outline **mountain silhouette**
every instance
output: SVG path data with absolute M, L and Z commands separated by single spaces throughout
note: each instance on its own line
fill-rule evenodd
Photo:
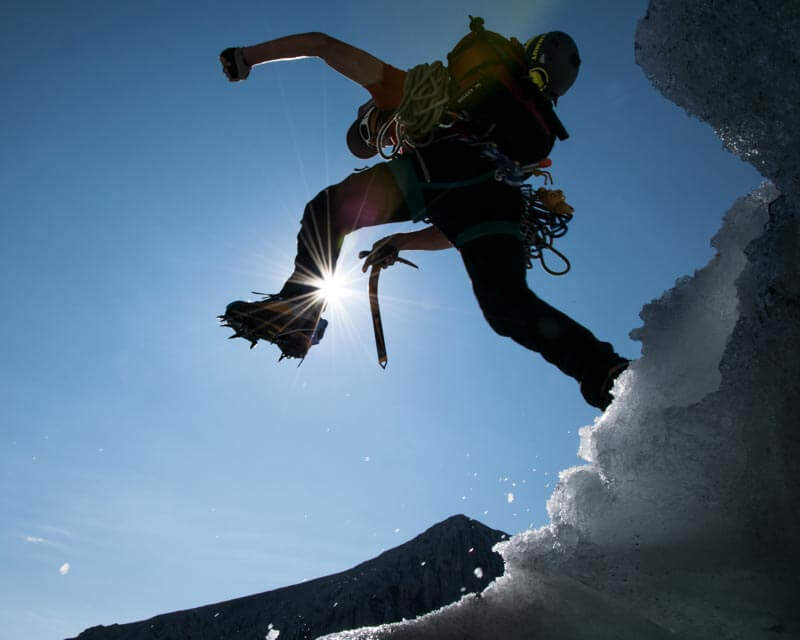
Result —
M 280 640 L 309 640 L 332 632 L 413 618 L 451 603 L 468 593 L 478 593 L 504 571 L 503 560 L 491 548 L 508 535 L 462 515 L 455 515 L 433 526 L 413 539 L 347 571 L 262 593 L 186 610 L 163 614 L 144 621 L 89 628 L 77 636 L 77 640 L 217 640 L 230 638 L 260 640 L 277 638 L 279 632 Z

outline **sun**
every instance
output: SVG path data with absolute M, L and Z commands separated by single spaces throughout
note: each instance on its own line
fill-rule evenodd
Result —
M 344 283 L 341 278 L 337 278 L 334 274 L 334 276 L 323 279 L 319 281 L 318 291 L 318 295 L 323 298 L 326 302 L 335 302 L 341 299 L 345 294 L 346 288 Z
M 342 306 L 343 300 L 354 292 L 347 287 L 350 284 L 346 278 L 338 273 L 326 273 L 322 278 L 314 280 L 313 284 L 317 289 L 315 296 L 323 300 L 328 305 Z

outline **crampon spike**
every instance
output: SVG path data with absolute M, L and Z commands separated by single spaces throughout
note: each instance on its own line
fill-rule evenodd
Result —
M 256 303 L 237 301 L 228 305 L 225 314 L 218 316 L 222 325 L 233 329 L 233 335 L 229 335 L 227 339 L 242 338 L 248 342 L 250 349 L 254 349 L 260 339 L 279 346 L 281 352 L 278 362 L 290 358 L 300 359 L 304 358 L 310 346 L 317 344 L 322 337 L 327 322 L 318 317 L 319 309 L 315 308 L 307 312 L 305 316 L 298 312 L 294 318 L 293 306 L 278 296 L 269 296 L 274 299 Z M 310 327 L 311 320 L 317 320 L 316 328 L 312 331 Z M 258 295 L 268 296 L 259 292 L 252 292 Z

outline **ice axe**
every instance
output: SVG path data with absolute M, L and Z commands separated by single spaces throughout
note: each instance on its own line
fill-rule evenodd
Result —
M 361 251 L 358 255 L 359 259 L 365 259 L 372 255 L 369 283 L 369 297 L 379 365 L 385 370 L 388 360 L 380 312 L 378 296 L 378 283 L 381 270 L 397 262 L 403 263 L 416 269 L 420 268 L 416 264 L 397 255 L 398 251 L 396 247 L 386 244 L 374 250 Z

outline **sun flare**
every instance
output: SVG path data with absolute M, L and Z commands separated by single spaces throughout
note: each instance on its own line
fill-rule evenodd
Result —
M 314 281 L 314 285 L 317 289 L 316 296 L 324 300 L 327 305 L 340 305 L 346 297 L 353 293 L 348 287 L 348 282 L 345 277 L 337 273 L 333 274 L 327 274 L 321 279 Z
M 341 279 L 334 276 L 320 281 L 319 290 L 318 295 L 325 299 L 328 302 L 334 302 L 340 299 L 345 293 L 345 287 Z

